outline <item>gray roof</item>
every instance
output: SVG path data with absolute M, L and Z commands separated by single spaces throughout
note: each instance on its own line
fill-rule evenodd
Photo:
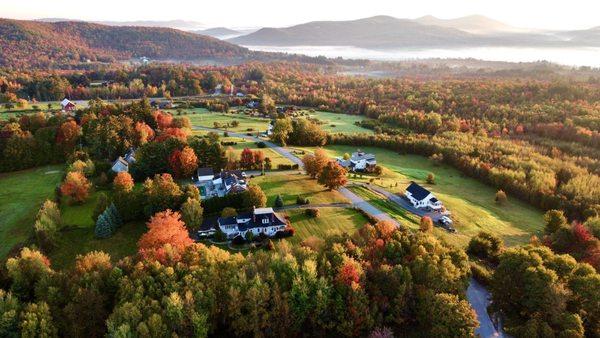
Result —
M 411 182 L 411 183 L 407 188 L 406 190 L 411 193 L 412 196 L 417 200 L 422 200 L 430 194 L 431 192 L 414 182 Z

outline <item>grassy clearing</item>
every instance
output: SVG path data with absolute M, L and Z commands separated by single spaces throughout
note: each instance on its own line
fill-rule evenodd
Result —
M 147 229 L 144 222 L 134 222 L 125 224 L 115 232 L 113 236 L 107 239 L 98 239 L 94 237 L 94 227 L 83 227 L 69 228 L 62 232 L 58 247 L 50 255 L 53 268 L 69 268 L 73 266 L 75 259 L 78 255 L 85 254 L 92 251 L 102 251 L 109 254 L 113 262 L 115 262 L 127 256 L 137 253 L 137 241 Z
M 356 210 L 343 208 L 328 208 L 319 208 L 320 216 L 315 218 L 305 215 L 304 210 L 299 209 L 289 210 L 285 212 L 289 217 L 292 225 L 296 231 L 295 235 L 285 239 L 293 244 L 299 244 L 305 239 L 312 236 L 323 238 L 330 233 L 352 233 L 357 229 L 361 227 L 369 221 L 364 216 Z
M 16 172 L 0 174 L 0 259 L 5 258 L 7 254 L 13 246 L 26 240 L 32 234 L 33 224 L 37 213 L 43 201 L 54 196 L 54 189 L 59 184 L 62 177 L 62 166 L 45 166 L 43 167 Z
M 375 154 L 379 164 L 385 168 L 383 175 L 380 179 L 376 179 L 374 183 L 390 191 L 397 193 L 402 193 L 411 180 L 423 185 L 435 194 L 451 212 L 458 234 L 452 235 L 449 241 L 462 245 L 466 244 L 469 238 L 482 230 L 497 234 L 503 238 L 507 245 L 515 245 L 527 242 L 532 234 L 540 235 L 543 227 L 543 212 L 527 204 L 509 196 L 508 204 L 500 206 L 493 201 L 497 190 L 472 178 L 464 176 L 457 170 L 448 166 L 436 166 L 426 157 L 415 155 L 400 155 L 392 151 L 379 148 L 363 147 L 362 150 Z M 326 150 L 333 156 L 339 156 L 356 151 L 356 147 L 346 146 L 327 146 Z M 434 172 L 436 185 L 430 185 L 425 182 L 429 172 Z M 368 181 L 369 177 L 355 178 L 351 174 L 351 179 L 364 182 Z
M 319 111 L 303 111 L 306 112 L 312 117 L 324 122 L 321 126 L 324 130 L 330 133 L 342 133 L 346 134 L 365 133 L 373 133 L 372 130 L 355 125 L 355 122 L 359 122 L 368 119 L 367 117 L 360 115 L 353 115 Z
M 277 169 L 277 166 L 281 164 L 288 165 L 293 165 L 294 163 L 284 156 L 275 151 L 270 148 L 259 148 L 255 142 L 244 140 L 246 139 L 231 137 L 221 139 L 224 142 L 237 142 L 237 144 L 230 146 L 225 146 L 226 149 L 230 147 L 233 148 L 235 155 L 239 158 L 244 148 L 248 148 L 254 151 L 259 150 L 263 152 L 265 156 L 271 159 L 272 167 L 273 169 Z
M 199 126 L 203 127 L 214 128 L 215 122 L 221 125 L 220 129 L 226 129 L 222 126 L 235 120 L 239 122 L 239 126 L 234 128 L 226 128 L 229 130 L 235 132 L 263 132 L 267 130 L 270 120 L 266 118 L 256 117 L 252 117 L 244 114 L 236 113 L 226 113 L 210 112 L 205 109 L 201 110 L 197 109 L 191 110 L 186 109 L 187 115 L 181 115 L 186 116 L 190 119 L 192 126 Z M 176 115 L 175 110 L 170 112 Z
M 145 222 L 133 222 L 125 224 L 115 232 L 113 236 L 107 239 L 99 239 L 95 238 L 94 233 L 95 223 L 92 218 L 93 211 L 95 207 L 97 198 L 99 193 L 96 192 L 84 203 L 80 205 L 69 205 L 63 204 L 61 208 L 61 212 L 65 227 L 61 234 L 56 248 L 49 255 L 54 268 L 67 268 L 72 267 L 76 257 L 79 255 L 94 251 L 102 251 L 108 253 L 114 262 L 122 258 L 136 253 L 137 249 L 137 242 L 139 238 L 146 230 Z
M 311 204 L 336 203 L 345 203 L 350 202 L 342 195 L 336 191 L 329 191 L 322 186 L 318 185 L 316 181 L 305 175 L 297 174 L 279 173 L 281 174 L 273 174 L 255 177 L 250 183 L 260 185 L 268 198 L 267 205 L 272 206 L 277 195 L 281 195 L 285 205 L 295 205 L 297 196 L 305 197 L 309 199 Z

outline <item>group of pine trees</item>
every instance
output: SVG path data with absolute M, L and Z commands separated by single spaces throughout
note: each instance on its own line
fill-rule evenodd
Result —
M 96 237 L 101 238 L 107 238 L 112 236 L 112 235 L 123 223 L 121 216 L 114 203 L 111 203 L 109 207 L 98 217 L 95 228 L 94 233 Z

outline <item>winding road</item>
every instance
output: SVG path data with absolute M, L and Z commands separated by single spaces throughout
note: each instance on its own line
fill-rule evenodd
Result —
M 485 287 L 473 279 L 471 279 L 467 292 L 467 299 L 475 311 L 479 322 L 479 326 L 474 332 L 482 338 L 495 337 L 505 337 L 501 330 L 496 329 L 486 309 L 490 303 L 491 295 Z M 334 206 L 341 207 L 347 207 L 352 206 L 360 209 L 380 220 L 390 221 L 399 226 L 400 224 L 388 214 L 381 211 L 371 204 L 345 187 L 338 188 L 340 193 L 350 200 L 352 204 L 340 203 Z M 269 141 L 253 136 L 241 133 L 227 131 L 230 136 L 237 137 L 256 142 L 264 142 L 266 146 L 272 149 L 281 155 L 287 158 L 293 163 L 298 164 L 300 170 L 304 168 L 302 161 L 287 149 Z M 400 197 L 376 186 L 374 190 L 382 194 L 391 200 L 410 210 L 411 206 Z M 211 131 L 219 133 L 225 132 L 223 130 L 198 126 L 194 126 L 193 129 Z M 310 205 L 307 207 L 319 207 L 319 205 Z

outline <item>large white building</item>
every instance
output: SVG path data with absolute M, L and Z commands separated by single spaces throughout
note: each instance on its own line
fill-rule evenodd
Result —
M 202 199 L 207 199 L 215 197 L 222 197 L 230 193 L 242 192 L 247 190 L 246 174 L 240 170 L 222 171 L 214 175 L 212 168 L 199 168 L 192 179 L 194 183 L 198 188 Z
M 359 172 L 370 171 L 375 167 L 377 163 L 374 154 L 365 153 L 360 150 L 352 153 L 351 157 L 347 160 L 343 158 L 337 158 L 337 162 L 343 167 L 351 171 Z
M 406 188 L 405 195 L 409 200 L 415 208 L 424 208 L 437 211 L 442 210 L 443 206 L 442 202 L 437 199 L 431 192 L 414 182 L 410 182 L 412 183 Z
M 228 239 L 232 239 L 238 236 L 246 237 L 246 233 L 250 232 L 255 236 L 263 234 L 269 237 L 275 236 L 277 232 L 284 231 L 287 225 L 286 221 L 271 208 L 255 208 L 252 212 L 242 213 L 236 216 L 218 218 L 217 225 L 226 235 Z

